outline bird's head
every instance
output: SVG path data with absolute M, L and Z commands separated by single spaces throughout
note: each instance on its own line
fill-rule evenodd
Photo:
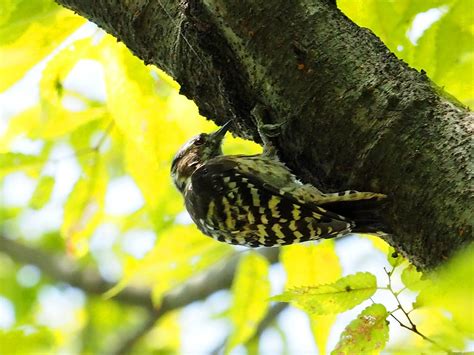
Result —
M 221 144 L 228 129 L 231 121 L 228 121 L 218 130 L 210 134 L 202 133 L 194 137 L 181 147 L 174 158 L 171 167 L 171 174 L 174 183 L 179 190 L 183 193 L 188 183 L 191 176 L 197 168 L 210 159 L 223 154 L 222 153 Z

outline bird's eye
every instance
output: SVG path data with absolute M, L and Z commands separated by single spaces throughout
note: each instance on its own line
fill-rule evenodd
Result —
M 197 145 L 201 145 L 205 143 L 205 137 L 202 133 L 201 135 L 199 135 L 196 139 L 194 143 Z

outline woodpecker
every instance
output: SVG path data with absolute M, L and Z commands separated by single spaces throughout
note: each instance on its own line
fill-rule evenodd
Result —
M 184 197 L 185 206 L 193 221 L 204 234 L 224 243 L 254 247 L 263 247 L 279 246 L 326 238 L 338 237 L 352 232 L 367 233 L 381 233 L 382 226 L 377 215 L 377 206 L 387 195 L 370 192 L 346 191 L 334 193 L 323 193 L 314 186 L 300 182 L 297 178 L 277 157 L 267 135 L 263 134 L 265 125 L 258 126 L 264 145 L 263 154 L 251 155 L 222 155 L 221 143 L 232 121 L 229 121 L 215 132 L 210 134 L 202 133 L 188 141 L 178 152 L 172 162 L 171 175 L 175 185 Z

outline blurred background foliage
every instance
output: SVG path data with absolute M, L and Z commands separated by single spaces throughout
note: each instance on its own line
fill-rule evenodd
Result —
M 279 260 L 216 242 L 200 234 L 184 210 L 182 200 L 170 181 L 169 172 L 172 156 L 192 135 L 216 129 L 213 123 L 200 116 L 193 102 L 178 94 L 179 85 L 157 67 L 146 66 L 122 44 L 82 18 L 48 0 L 4 0 L 0 4 L 0 347 L 4 354 L 53 353 L 205 353 L 225 351 L 235 353 L 271 353 L 326 352 L 335 348 L 336 353 L 372 352 L 405 350 L 428 351 L 472 349 L 474 330 L 472 249 L 453 261 L 437 274 L 423 277 L 381 241 L 369 236 L 352 236 L 339 241 L 281 247 Z M 400 58 L 419 70 L 423 69 L 434 82 L 466 105 L 474 104 L 474 8 L 471 0 L 338 0 L 339 9 L 361 26 L 370 28 Z M 225 142 L 225 154 L 261 152 L 259 145 L 228 136 Z M 404 325 L 413 321 L 430 342 L 401 327 L 390 314 L 402 313 L 400 301 L 410 314 Z M 343 292 L 363 288 L 365 293 L 345 295 L 335 303 L 332 296 L 344 284 Z M 229 290 L 225 276 L 237 264 L 236 275 Z M 371 324 L 364 323 L 368 316 L 378 321 Z M 276 299 L 296 305 L 290 308 Z

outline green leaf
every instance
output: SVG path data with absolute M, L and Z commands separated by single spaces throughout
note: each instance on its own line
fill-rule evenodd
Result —
M 432 283 L 429 287 L 423 288 L 418 296 L 415 306 L 419 307 L 426 306 L 437 307 L 451 313 L 453 320 L 460 329 L 474 337 L 474 304 L 473 300 L 474 288 L 474 246 L 471 245 L 454 257 L 445 265 L 435 272 L 428 276 Z
M 337 255 L 335 251 L 333 240 L 325 240 L 315 245 L 296 244 L 283 247 L 280 258 L 287 274 L 287 279 L 286 288 L 305 286 L 313 286 L 330 283 L 335 281 L 341 277 L 342 269 Z
M 434 66 L 425 70 L 431 78 L 439 85 L 445 87 L 446 90 L 464 102 L 474 101 L 474 78 L 472 74 L 474 71 L 474 33 L 472 30 L 472 23 L 474 23 L 474 13 L 471 1 L 462 0 L 458 0 L 451 5 L 448 11 L 430 30 L 434 32 L 434 36 L 427 34 L 429 39 L 434 37 L 434 57 L 432 58 Z M 418 56 L 423 56 L 423 47 L 420 42 L 420 52 Z M 428 43 L 424 40 L 422 44 L 426 45 Z M 471 73 L 471 75 L 466 75 L 466 73 Z
M 405 260 L 393 247 L 390 247 L 387 255 L 387 259 L 390 264 L 392 267 L 396 267 L 402 264 Z
M 254 333 L 259 323 L 266 314 L 268 307 L 270 292 L 270 283 L 268 277 L 268 271 L 269 265 L 267 259 L 256 253 L 252 252 L 242 257 L 238 267 L 236 276 L 232 286 L 233 302 L 230 311 L 230 318 L 234 326 L 234 330 L 229 339 L 227 346 L 227 353 L 239 344 L 245 343 Z
M 381 304 L 373 304 L 362 311 L 344 330 L 336 347 L 331 354 L 335 355 L 352 354 L 360 354 L 379 353 L 385 346 L 389 337 L 388 323 L 386 319 L 389 315 L 385 307 Z
M 341 277 L 342 272 L 342 268 L 335 250 L 334 240 L 325 240 L 315 245 L 296 244 L 283 247 L 281 251 L 280 258 L 286 271 L 287 277 L 286 289 L 301 286 L 313 286 L 335 282 Z M 312 315 L 310 318 L 311 329 L 317 346 L 320 353 L 326 353 L 326 347 L 331 328 L 336 319 L 334 315 L 324 315 L 318 316 Z
M 17 153 L 5 153 L 0 155 L 0 177 L 4 176 L 10 173 L 18 171 L 24 171 L 28 172 L 38 170 L 39 165 L 45 161 L 42 157 Z
M 8 121 L 7 127 L 4 133 L 0 135 L 0 152 L 8 152 L 12 143 L 20 137 L 24 136 L 29 137 L 30 132 L 37 128 L 41 124 L 40 115 L 40 109 L 38 105 L 23 111 L 20 113 L 10 118 Z
M 14 355 L 15 354 L 22 355 L 26 354 L 45 353 L 50 352 L 55 344 L 54 335 L 47 327 L 38 327 L 26 326 L 24 327 L 17 327 L 13 329 L 7 330 L 0 329 L 0 342 L 2 350 L 2 353 Z
M 106 190 L 108 180 L 105 168 L 98 157 L 96 156 L 89 171 L 82 176 L 76 183 L 65 204 L 64 211 L 63 223 L 61 227 L 61 235 L 67 240 L 69 251 L 77 256 L 82 256 L 88 251 L 87 240 L 99 223 L 102 217 Z
M 183 205 L 179 193 L 172 184 L 169 173 L 171 159 L 185 141 L 197 133 L 211 130 L 215 126 L 200 117 L 196 105 L 176 91 L 170 92 L 168 96 L 156 95 L 156 84 L 150 70 L 122 44 L 117 44 L 113 37 L 107 35 L 101 43 L 100 59 L 104 66 L 108 110 L 118 132 L 123 135 L 126 172 L 132 177 L 142 193 L 147 208 L 158 233 L 177 214 L 182 211 Z M 160 85 L 165 85 L 166 81 L 159 80 Z
M 474 105 L 474 76 L 465 74 L 474 72 L 474 55 L 472 23 L 474 23 L 474 11 L 472 11 L 472 1 L 466 0 L 426 0 L 422 1 L 402 0 L 393 1 L 371 0 L 360 1 L 348 0 L 338 0 L 338 7 L 347 15 L 360 26 L 369 28 L 378 36 L 391 51 L 417 69 L 426 71 L 428 76 L 447 91 L 466 104 Z M 413 27 L 415 16 L 431 9 L 438 9 L 444 13 L 440 19 L 429 27 L 422 35 L 417 44 L 413 44 L 408 38 L 407 33 Z
M 13 1 L 0 1 L 0 79 L 0 92 L 5 90 L 24 75 L 30 69 L 50 53 L 74 31 L 80 26 L 85 23 L 85 19 L 58 5 L 52 0 L 27 0 Z
M 316 316 L 312 315 L 314 316 L 310 316 L 310 325 L 312 334 L 316 343 L 317 349 L 318 349 L 318 353 L 322 354 L 326 354 L 327 345 L 330 333 L 333 326 L 336 320 L 336 315 L 324 315 Z
M 54 138 L 71 132 L 81 126 L 95 120 L 107 118 L 107 111 L 106 106 L 87 98 L 72 91 L 66 90 L 63 86 L 63 82 L 74 67 L 80 60 L 87 59 L 96 59 L 97 55 L 97 48 L 91 44 L 91 38 L 87 38 L 76 41 L 60 51 L 48 62 L 44 70 L 40 83 L 41 113 L 41 124 L 33 133 L 38 137 L 48 139 Z M 65 97 L 73 98 L 82 103 L 84 108 L 78 111 L 72 111 L 65 108 L 63 101 Z
M 12 42 L 19 37 L 36 21 L 44 21 L 51 18 L 59 9 L 58 5 L 53 2 L 55 1 L 39 0 L 3 0 L 0 4 L 0 44 Z
M 294 288 L 278 296 L 272 297 L 272 301 L 292 302 L 307 312 L 313 315 L 318 315 L 335 314 L 343 312 L 352 308 L 369 298 L 374 294 L 377 288 L 376 280 L 375 276 L 367 272 L 360 272 L 355 274 L 346 276 L 331 284 L 324 285 Z
M 45 175 L 41 177 L 38 182 L 35 190 L 30 200 L 30 206 L 34 209 L 41 209 L 49 200 L 54 187 L 55 181 L 54 177 Z
M 123 278 L 116 286 L 107 292 L 106 297 L 110 297 L 118 293 L 129 283 L 148 285 L 152 287 L 153 300 L 156 305 L 160 305 L 163 295 L 167 292 L 180 285 L 191 277 L 203 271 L 229 255 L 233 252 L 233 248 L 224 243 L 219 243 L 204 235 L 193 225 L 174 225 L 160 231 L 158 239 L 153 249 L 142 259 L 131 257 L 126 258 L 124 263 Z
M 412 24 L 413 20 L 418 13 L 423 12 L 440 5 L 440 2 L 446 2 L 451 0 L 444 1 L 436 0 L 426 0 L 422 1 L 402 0 L 393 1 L 373 0 L 356 1 L 350 0 L 338 0 L 338 7 L 347 15 L 360 26 L 370 28 L 384 43 L 391 51 L 403 57 L 410 53 L 414 46 L 408 39 L 406 34 Z M 396 50 L 398 46 L 403 46 L 403 51 Z
M 423 280 L 421 279 L 423 275 L 422 273 L 417 271 L 415 266 L 411 264 L 410 263 L 403 271 L 401 275 L 401 279 L 403 283 L 408 289 L 416 291 L 420 291 L 422 289 L 426 287 L 430 284 L 428 280 Z

